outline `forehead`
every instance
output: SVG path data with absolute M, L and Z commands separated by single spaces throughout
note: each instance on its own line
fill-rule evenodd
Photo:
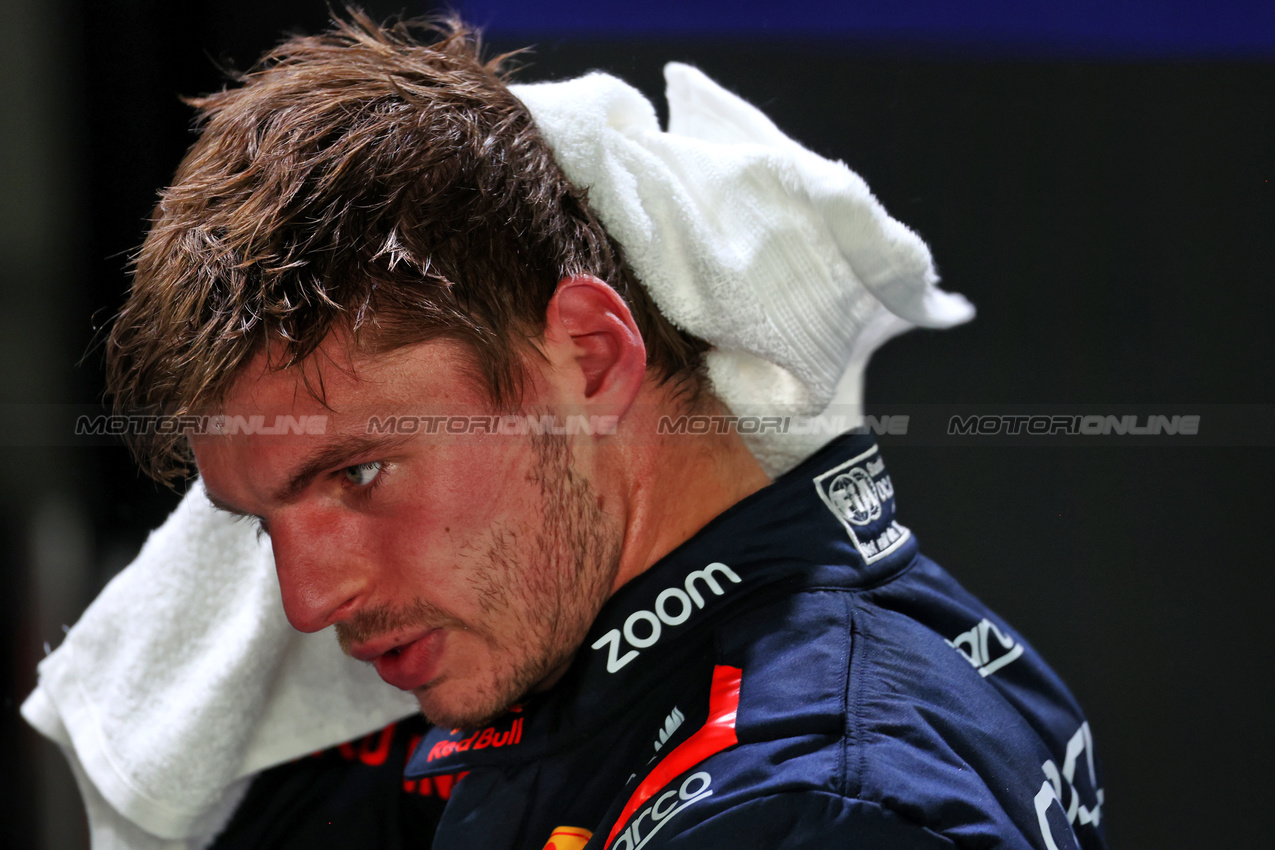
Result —
M 324 413 L 341 417 L 363 408 L 372 413 L 379 407 L 424 404 L 465 403 L 486 397 L 472 364 L 472 357 L 462 344 L 448 339 L 437 339 L 373 353 L 359 351 L 342 335 L 332 334 L 302 362 L 286 368 L 278 368 L 281 352 L 278 348 L 259 353 L 243 369 L 214 413 L 230 415 L 241 413 Z
M 290 462 L 299 452 L 309 452 L 338 443 L 367 442 L 386 431 L 376 425 L 404 415 L 464 415 L 484 412 L 490 407 L 487 393 L 476 378 L 469 352 L 452 340 L 429 340 L 378 353 L 354 352 L 340 340 L 330 338 L 302 362 L 286 368 L 278 368 L 278 351 L 260 353 L 243 368 L 223 400 L 207 411 L 201 430 L 189 438 L 201 474 L 208 478 L 209 462 L 249 453 L 258 472 Z

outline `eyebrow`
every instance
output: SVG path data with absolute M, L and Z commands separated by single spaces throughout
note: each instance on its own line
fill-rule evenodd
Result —
M 271 496 L 275 501 L 286 503 L 295 500 L 300 493 L 308 487 L 315 477 L 334 466 L 347 465 L 350 458 L 369 453 L 374 450 L 382 451 L 395 449 L 411 441 L 414 435 L 397 435 L 388 438 L 359 434 L 354 434 L 340 438 L 311 454 L 289 478 L 287 482 Z
M 374 451 L 391 451 L 411 441 L 413 434 L 401 434 L 390 437 L 378 437 L 360 434 L 354 434 L 339 438 L 315 451 L 303 460 L 294 473 L 290 475 L 286 483 L 275 491 L 271 497 L 274 501 L 286 503 L 293 501 L 309 486 L 316 477 L 334 466 L 348 465 L 348 459 Z M 238 516 L 245 517 L 252 515 L 225 502 L 209 491 L 205 485 L 205 494 L 212 505 L 219 510 Z

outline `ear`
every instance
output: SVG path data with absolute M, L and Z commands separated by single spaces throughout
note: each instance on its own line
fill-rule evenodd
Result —
M 554 366 L 554 380 L 565 401 L 588 404 L 595 409 L 600 405 L 604 413 L 622 416 L 637 396 L 646 374 L 646 353 L 644 343 L 628 306 L 615 290 L 601 280 L 591 275 L 577 275 L 560 281 L 547 309 L 543 342 L 546 355 Z

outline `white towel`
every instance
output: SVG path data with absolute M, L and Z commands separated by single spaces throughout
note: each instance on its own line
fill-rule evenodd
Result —
M 200 847 L 223 826 L 254 772 L 365 734 L 418 710 L 415 698 L 382 682 L 371 667 L 343 656 L 330 629 L 304 636 L 286 623 L 268 539 L 259 539 L 252 527 L 212 508 L 197 481 L 175 512 L 149 538 L 138 557 L 109 584 L 69 632 L 62 644 L 39 664 L 39 686 L 21 708 L 28 721 L 67 752 L 88 806 L 93 847 L 150 849 Z
M 862 371 L 871 352 L 889 337 L 914 326 L 947 327 L 972 319 L 974 309 L 963 297 L 940 290 L 928 247 L 916 234 L 888 215 L 861 178 L 842 163 L 823 159 L 785 136 L 763 113 L 689 66 L 673 63 L 665 66 L 670 129 L 661 132 L 653 106 L 638 91 L 617 78 L 599 72 L 564 82 L 514 86 L 513 91 L 528 107 L 569 180 L 588 189 L 590 202 L 667 319 L 713 344 L 707 363 L 717 394 L 736 415 L 817 414 L 830 408 L 861 410 Z M 787 471 L 832 437 L 828 433 L 813 441 L 771 431 L 749 444 L 771 475 Z
M 879 343 L 912 325 L 949 326 L 973 316 L 968 302 L 938 290 L 930 254 L 921 239 L 886 214 L 861 179 L 842 164 L 826 161 L 789 140 L 761 113 L 687 66 L 669 65 L 670 131 L 660 132 L 652 105 L 627 84 L 601 73 L 562 83 L 516 86 L 570 179 L 589 188 L 590 200 L 669 319 L 717 346 L 708 359 L 715 388 L 735 413 L 818 413 L 832 405 L 859 409 L 862 369 Z M 382 683 L 371 668 L 344 657 L 331 634 L 300 635 L 285 621 L 269 547 L 250 527 L 212 509 L 197 482 L 175 513 L 151 536 L 139 557 L 108 586 L 39 669 L 39 686 L 22 708 L 26 719 L 65 749 L 86 799 L 94 849 L 183 850 L 206 844 L 227 821 L 255 771 L 366 734 L 416 710 L 415 699 Z M 772 474 L 787 469 L 829 437 L 772 439 L 750 445 Z

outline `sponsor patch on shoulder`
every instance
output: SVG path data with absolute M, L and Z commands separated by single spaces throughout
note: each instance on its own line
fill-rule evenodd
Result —
M 815 477 L 813 482 L 821 499 L 843 526 L 865 562 L 872 563 L 899 548 L 910 536 L 910 531 L 895 520 L 894 490 L 878 448 L 874 446 L 867 451 Z

